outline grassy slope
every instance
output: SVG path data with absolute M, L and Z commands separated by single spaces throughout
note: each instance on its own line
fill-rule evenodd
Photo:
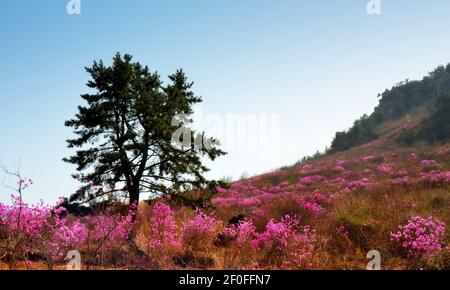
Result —
M 222 219 L 226 220 L 238 214 L 245 214 L 262 228 L 269 218 L 279 218 L 286 214 L 300 216 L 305 224 L 309 224 L 317 230 L 319 240 L 313 268 L 326 269 L 356 269 L 365 268 L 367 263 L 366 254 L 369 250 L 377 250 L 381 252 L 384 269 L 419 268 L 423 267 L 440 268 L 448 268 L 446 255 L 441 255 L 436 259 L 426 261 L 408 259 L 395 242 L 390 240 L 390 232 L 397 230 L 399 224 L 404 224 L 410 216 L 437 217 L 450 226 L 450 189 L 448 184 L 429 185 L 421 180 L 421 173 L 431 170 L 422 166 L 420 161 L 429 159 L 438 161 L 438 170 L 450 171 L 450 153 L 438 155 L 436 146 L 420 146 L 413 148 L 398 147 L 393 141 L 403 128 L 417 125 L 424 115 L 417 115 L 379 126 L 382 137 L 370 143 L 336 154 L 325 156 L 307 166 L 299 165 L 284 168 L 272 173 L 238 182 L 234 187 L 222 196 L 226 199 L 230 197 L 230 204 L 222 203 L 217 205 L 217 212 Z M 315 192 L 330 196 L 332 200 L 331 204 L 321 204 L 322 213 L 312 213 L 298 205 L 298 199 L 311 197 Z M 345 190 L 346 184 L 336 184 L 331 182 L 341 176 L 348 182 L 366 178 L 370 179 L 368 187 L 349 191 Z M 324 178 L 306 186 L 298 186 L 301 177 L 318 175 Z M 399 177 L 401 171 L 406 171 L 409 179 L 409 185 L 396 185 L 392 183 Z M 380 164 L 390 164 L 393 169 L 391 173 L 380 172 L 377 168 Z M 337 233 L 336 229 L 343 225 L 348 233 L 348 237 Z M 375 156 L 374 160 L 363 162 L 360 158 L 367 155 Z M 335 168 L 339 160 L 348 161 L 342 168 Z M 241 205 L 253 197 L 256 201 L 249 206 Z M 262 192 L 271 192 L 263 198 L 258 198 Z M 418 159 L 412 159 L 410 153 L 417 153 Z M 266 216 L 255 214 L 255 212 L 267 212 Z
M 276 171 L 233 183 L 231 188 L 222 193 L 213 200 L 216 215 L 226 224 L 231 218 L 243 214 L 254 223 L 258 231 L 262 232 L 270 219 L 278 220 L 285 215 L 300 217 L 302 225 L 309 225 L 316 231 L 317 237 L 312 262 L 307 269 L 365 269 L 367 264 L 366 253 L 371 250 L 377 250 L 381 253 L 383 269 L 431 268 L 436 269 L 450 269 L 450 253 L 444 251 L 432 259 L 410 259 L 398 244 L 390 239 L 390 232 L 395 231 L 412 216 L 435 217 L 450 225 L 450 183 L 430 184 L 422 180 L 422 174 L 433 170 L 450 171 L 450 152 L 442 155 L 437 154 L 438 146 L 401 147 L 394 142 L 395 138 L 406 128 L 417 126 L 426 115 L 426 110 L 396 121 L 383 124 L 378 129 L 381 137 L 376 140 L 340 153 L 325 156 L 308 164 L 298 164 L 280 169 Z M 246 249 L 214 247 L 211 239 L 203 242 L 209 246 L 195 254 L 199 257 L 211 258 L 213 262 L 206 268 L 217 269 L 240 268 L 250 264 L 249 260 L 260 260 L 262 253 L 256 252 L 251 253 Z M 189 208 L 173 206 L 179 227 L 194 214 Z M 140 231 L 148 228 L 151 221 L 149 208 L 143 203 L 141 207 Z M 435 160 L 438 164 L 436 168 L 426 168 L 421 164 L 421 160 Z M 306 200 L 321 207 L 319 211 L 310 210 L 303 205 Z M 401 175 L 408 176 L 408 184 L 393 184 Z M 391 172 L 381 172 L 378 167 L 382 164 L 392 166 Z M 168 260 L 168 263 L 160 266 L 166 269 L 181 268 Z M 279 267 L 262 263 L 257 268 L 272 269 Z M 363 161 L 362 156 L 374 155 L 374 160 Z M 441 242 L 450 246 L 449 233 Z M 34 268 L 46 268 L 37 262 Z M 417 158 L 411 158 L 412 153 L 417 154 Z M 344 229 L 347 233 L 343 234 L 338 228 Z M 450 144 L 438 147 L 450 148 Z M 0 269 L 5 269 L 5 265 L 0 265 Z M 200 268 L 192 265 L 187 268 Z

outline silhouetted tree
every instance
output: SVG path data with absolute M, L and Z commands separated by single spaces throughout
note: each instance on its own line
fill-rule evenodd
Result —
M 86 85 L 96 92 L 80 96 L 87 102 L 87 106 L 80 106 L 74 119 L 66 121 L 65 125 L 73 128 L 78 138 L 67 140 L 69 148 L 79 148 L 75 155 L 63 161 L 77 165 L 77 173 L 72 176 L 85 184 L 71 197 L 71 201 L 79 200 L 88 201 L 103 196 L 120 192 L 126 194 L 131 204 L 139 201 L 141 192 L 148 192 L 158 196 L 197 188 L 214 190 L 219 182 L 209 181 L 202 175 L 209 170 L 202 163 L 202 157 L 206 156 L 212 160 L 226 153 L 217 148 L 218 141 L 190 131 L 179 139 L 183 146 L 174 146 L 172 138 L 174 132 L 186 127 L 190 120 L 186 118 L 193 113 L 192 106 L 202 100 L 191 91 L 192 85 L 181 70 L 170 76 L 170 84 L 164 87 L 157 73 L 151 73 L 148 68 L 132 61 L 132 56 L 118 54 L 114 57 L 112 66 L 105 66 L 102 61 L 94 63 L 92 67 L 86 68 L 92 79 Z

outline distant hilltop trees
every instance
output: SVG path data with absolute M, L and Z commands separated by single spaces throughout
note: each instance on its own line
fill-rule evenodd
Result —
M 364 115 L 353 123 L 355 124 L 347 131 L 337 132 L 328 152 L 333 153 L 344 151 L 377 139 L 379 136 L 376 129 L 383 123 L 396 120 L 409 114 L 413 115 L 416 110 L 423 108 L 428 112 L 427 118 L 417 126 L 401 133 L 396 140 L 402 143 L 411 144 L 416 142 L 439 143 L 450 140 L 450 63 L 446 66 L 440 66 L 419 81 L 411 81 L 407 80 L 399 83 L 392 88 L 379 95 L 380 99 L 379 104 L 371 115 Z

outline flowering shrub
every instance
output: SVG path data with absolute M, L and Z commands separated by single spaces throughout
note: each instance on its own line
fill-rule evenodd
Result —
M 307 176 L 300 179 L 300 184 L 307 186 L 307 185 L 311 185 L 317 182 L 318 182 L 323 179 L 323 177 L 318 175 L 314 175 L 316 176 Z
M 422 166 L 426 168 L 433 168 L 437 167 L 437 162 L 434 160 L 422 160 L 421 163 Z
M 12 201 L 11 205 L 0 204 L 0 225 L 3 229 L 4 233 L 2 249 L 11 254 L 13 260 L 20 258 L 25 259 L 27 266 L 33 265 L 27 260 L 27 256 L 37 253 L 44 256 L 50 269 L 56 263 L 64 261 L 67 251 L 75 249 L 79 249 L 86 239 L 86 227 L 77 221 L 71 224 L 68 223 L 67 219 L 60 217 L 65 213 L 66 209 L 60 205 L 65 200 L 61 199 L 54 207 L 46 205 L 42 201 L 35 205 L 30 205 L 22 201 L 21 195 L 11 195 Z M 30 179 L 27 184 L 22 178 L 18 184 L 26 188 L 33 183 Z
M 256 268 L 257 264 L 255 257 L 257 256 L 258 248 L 256 239 L 257 234 L 256 229 L 251 220 L 245 219 L 236 224 L 233 224 L 225 228 L 224 232 L 216 238 L 216 242 L 220 242 L 231 248 L 227 250 L 225 257 L 224 264 L 225 269 L 252 269 Z M 217 239 L 222 239 L 222 241 L 217 241 Z
M 391 183 L 394 185 L 404 186 L 408 186 L 410 184 L 410 180 L 408 176 L 401 176 L 403 177 L 398 177 L 392 180 Z
M 441 184 L 450 183 L 450 171 L 445 172 L 435 171 L 431 171 L 426 173 L 421 173 L 421 180 L 426 183 L 433 185 L 437 185 Z
M 124 253 L 129 241 L 131 233 L 135 225 L 134 216 L 136 213 L 136 206 L 131 206 L 126 216 L 112 211 L 113 207 L 101 214 L 84 217 L 82 221 L 86 226 L 87 230 L 86 247 L 85 254 L 87 257 L 88 266 L 92 265 L 96 265 L 100 266 L 112 263 L 117 257 L 121 257 Z
M 334 170 L 337 172 L 341 172 L 345 171 L 345 168 L 341 166 L 338 166 L 338 165 L 334 167 Z
M 86 241 L 87 237 L 87 231 L 86 226 L 78 221 L 76 221 L 69 225 L 66 219 L 62 219 L 56 218 L 53 230 L 50 230 L 50 236 L 43 239 L 40 242 L 37 246 L 41 253 L 45 253 L 46 256 L 49 263 L 49 267 L 53 267 L 53 264 L 65 262 L 67 252 L 74 250 L 80 250 Z
M 347 160 L 339 159 L 337 160 L 336 161 L 336 166 L 340 166 L 341 167 L 347 164 L 348 162 Z
M 393 171 L 392 165 L 390 164 L 381 164 L 377 166 L 377 170 L 382 173 L 391 174 Z
M 303 164 L 305 165 L 301 165 L 299 169 L 300 173 L 303 174 L 304 174 L 309 171 L 313 169 L 314 167 L 312 165 L 308 164 Z
M 445 155 L 450 152 L 450 148 L 442 147 L 441 149 L 440 147 L 437 151 L 437 155 L 441 156 L 444 155 Z
M 339 177 L 336 178 L 331 181 L 332 184 L 343 184 L 347 182 L 346 179 L 343 178 L 339 176 Z
M 194 253 L 203 251 L 207 251 L 211 246 L 214 239 L 220 230 L 222 226 L 222 222 L 210 214 L 207 214 L 198 209 L 195 212 L 195 217 L 192 219 L 185 222 L 182 229 L 183 234 L 182 239 L 183 245 L 186 251 L 190 253 Z
M 242 247 L 245 245 L 251 244 L 256 247 L 256 244 L 252 242 L 256 235 L 256 228 L 250 220 L 245 219 L 236 224 L 231 225 L 224 230 L 225 235 L 229 237 L 237 247 Z
M 416 160 L 420 157 L 415 153 L 411 153 L 409 157 L 410 160 Z
M 322 207 L 318 204 L 316 202 L 304 200 L 305 199 L 300 199 L 299 202 L 300 206 L 309 212 L 314 214 L 318 214 L 322 212 Z
M 3 228 L 3 238 L 1 242 L 1 249 L 0 256 L 10 255 L 13 262 L 10 266 L 10 268 L 15 268 L 15 259 L 24 259 L 28 254 L 32 253 L 35 246 L 38 241 L 42 240 L 42 229 L 46 226 L 47 220 L 51 215 L 51 211 L 50 207 L 45 206 L 42 202 L 36 205 L 30 205 L 23 203 L 20 196 L 11 195 L 12 201 L 12 205 L 0 204 L 0 227 Z M 27 263 L 27 266 L 31 266 L 31 263 Z
M 295 227 L 299 225 L 300 221 L 296 219 L 292 219 L 288 216 L 285 216 L 279 223 L 272 219 L 268 223 L 264 232 L 258 235 L 258 245 L 265 248 L 275 251 L 282 252 L 288 242 L 289 237 L 294 233 Z
M 20 197 L 11 194 L 12 205 L 8 206 L 9 205 L 0 204 L 0 216 L 1 224 L 5 226 L 10 234 L 17 234 L 17 239 L 23 239 L 23 242 L 27 241 L 28 243 L 33 238 L 39 238 L 42 230 L 51 214 L 51 207 L 45 205 L 42 201 L 35 205 L 29 205 L 23 202 Z
M 316 203 L 323 204 L 331 204 L 332 202 L 332 200 L 329 195 L 327 195 L 319 193 L 314 193 L 313 195 L 313 199 Z
M 363 162 L 364 161 L 366 162 L 374 160 L 376 158 L 372 155 L 367 155 L 369 156 L 365 156 L 361 158 Z
M 258 245 L 264 253 L 263 263 L 273 266 L 279 267 L 283 269 L 299 269 L 311 266 L 311 260 L 313 253 L 315 240 L 316 238 L 315 233 L 307 226 L 301 227 L 298 219 L 285 216 L 279 223 L 271 219 L 267 225 L 265 231 L 258 235 L 257 240 Z
M 439 252 L 441 251 L 442 247 L 440 240 L 445 234 L 446 226 L 442 221 L 430 217 L 426 219 L 420 216 L 410 217 L 407 224 L 399 226 L 400 231 L 391 234 L 392 240 L 400 242 L 402 247 L 408 251 L 408 255 L 412 257 L 419 257 L 423 255 L 428 255 Z
M 117 246 L 117 243 L 121 243 L 122 241 L 127 240 L 131 232 L 133 223 L 131 214 L 124 217 L 121 216 L 103 215 L 89 217 L 86 221 L 89 227 L 89 238 L 92 242 L 97 243 L 101 243 L 103 249 L 107 250 Z
M 371 184 L 371 181 L 367 178 L 361 178 L 363 179 L 348 182 L 346 185 L 346 189 L 348 189 L 348 191 L 354 191 L 367 189 Z
M 245 207 L 252 207 L 257 206 L 260 202 L 260 200 L 258 198 L 254 197 L 250 197 L 246 198 L 242 198 L 237 200 L 237 205 L 239 205 Z
M 154 261 L 156 263 L 161 266 L 169 263 L 173 255 L 181 249 L 181 238 L 178 233 L 178 230 L 173 211 L 168 205 L 159 202 L 154 204 L 151 213 L 149 227 L 145 233 L 141 233 L 137 238 L 145 243 L 147 253 Z

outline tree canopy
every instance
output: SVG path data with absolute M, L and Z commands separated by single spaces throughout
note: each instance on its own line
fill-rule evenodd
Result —
M 100 197 L 113 196 L 121 194 L 126 196 L 131 204 L 139 201 L 141 193 L 145 192 L 157 196 L 180 193 L 192 189 L 214 189 L 220 182 L 205 179 L 204 175 L 209 169 L 201 162 L 204 157 L 212 160 L 226 153 L 218 148 L 219 143 L 215 138 L 206 138 L 204 133 L 199 133 L 186 129 L 190 122 L 189 116 L 193 114 L 193 105 L 202 102 L 201 98 L 195 95 L 191 90 L 193 83 L 189 82 L 183 71 L 179 70 L 169 77 L 169 84 L 164 85 L 157 73 L 150 72 L 149 68 L 132 61 L 132 56 L 116 54 L 110 67 L 100 61 L 85 69 L 92 77 L 87 84 L 95 93 L 80 95 L 87 105 L 78 107 L 78 112 L 73 119 L 66 121 L 65 125 L 72 128 L 77 137 L 66 141 L 69 148 L 77 148 L 76 154 L 63 160 L 77 166 L 77 173 L 72 176 L 85 184 L 71 197 L 71 201 L 90 201 Z M 173 138 L 175 132 L 181 130 L 186 133 L 177 140 Z M 173 143 L 178 140 L 182 145 Z

